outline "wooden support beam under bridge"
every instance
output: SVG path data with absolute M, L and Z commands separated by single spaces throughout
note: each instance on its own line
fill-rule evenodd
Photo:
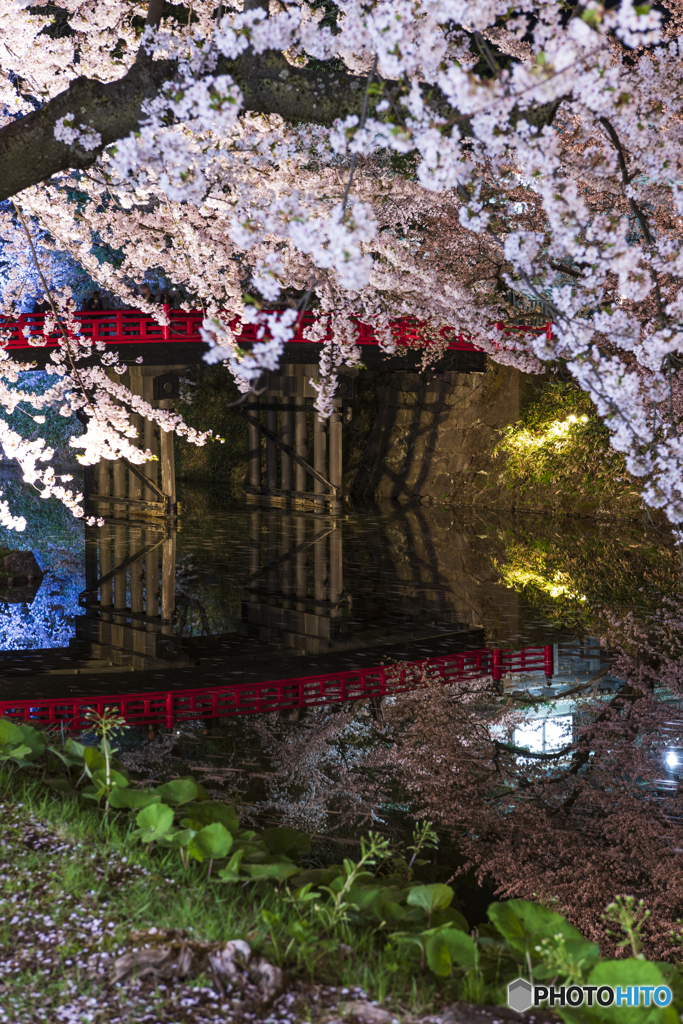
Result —
M 318 365 L 308 363 L 284 363 L 278 372 L 266 374 L 266 389 L 241 407 L 241 414 L 247 421 L 249 428 L 249 466 L 248 481 L 244 489 L 247 502 L 284 509 L 309 509 L 336 515 L 342 513 L 342 422 L 344 406 L 353 396 L 353 370 L 340 377 L 339 397 L 334 397 L 332 414 L 325 420 L 321 420 L 313 406 L 317 393 L 310 381 L 318 375 Z

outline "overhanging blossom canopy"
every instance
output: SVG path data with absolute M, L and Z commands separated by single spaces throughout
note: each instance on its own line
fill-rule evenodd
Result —
M 665 14 L 629 1 L 562 5 L 553 0 L 381 0 L 342 0 L 324 5 L 272 0 L 268 9 L 248 0 L 243 11 L 201 0 L 190 5 L 64 0 L 56 7 L 14 0 L 0 12 L 0 101 L 5 108 L 0 137 L 0 196 L 14 200 L 47 249 L 65 252 L 122 302 L 131 299 L 131 282 L 155 266 L 207 312 L 204 328 L 213 360 L 226 360 L 244 389 L 277 364 L 303 303 L 315 301 L 322 317 L 334 313 L 333 341 L 326 343 L 318 410 L 328 412 L 338 366 L 358 360 L 350 316 L 371 319 L 390 350 L 389 320 L 411 314 L 426 322 L 435 356 L 440 329 L 447 324 L 469 333 L 494 357 L 528 370 L 561 361 L 591 396 L 634 474 L 644 478 L 644 498 L 676 524 L 683 522 L 683 449 L 678 434 L 680 391 L 676 376 L 681 347 L 682 195 L 680 6 L 671 0 Z M 526 301 L 542 301 L 554 326 L 552 337 L 520 335 L 501 348 L 493 325 L 504 316 L 510 288 Z M 238 349 L 228 321 L 236 312 L 263 326 L 264 338 L 248 356 Z M 95 379 L 86 396 L 66 358 L 61 364 L 71 409 L 94 410 Z M 12 207 L 2 215 L 6 250 L 25 251 L 26 244 Z M 20 259 L 7 277 L 4 298 L 8 310 L 26 280 Z M 112 263 L 95 255 L 94 239 L 118 254 Z M 293 307 L 271 315 L 260 306 L 280 300 Z M 97 430 L 123 432 L 104 414 Z

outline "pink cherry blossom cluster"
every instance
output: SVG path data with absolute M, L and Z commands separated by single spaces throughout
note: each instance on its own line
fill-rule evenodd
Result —
M 331 32 L 303 0 L 217 16 L 214 2 L 195 0 L 190 26 L 168 18 L 138 37 L 132 20 L 137 7 L 121 0 L 64 0 L 73 34 L 51 39 L 43 31 L 52 14 L 16 0 L 0 13 L 0 99 L 7 120 L 32 110 L 30 96 L 51 100 L 81 74 L 112 82 L 133 66 L 142 46 L 146 60 L 175 59 L 179 73 L 145 104 L 138 129 L 104 151 L 93 169 L 59 176 L 22 192 L 17 201 L 44 233 L 44 247 L 69 254 L 104 288 L 129 303 L 132 283 L 154 265 L 204 308 L 210 362 L 225 359 L 244 391 L 277 365 L 298 321 L 296 315 L 259 313 L 244 288 L 255 289 L 263 302 L 289 305 L 292 295 L 315 295 L 316 309 L 330 317 L 332 342 L 324 348 L 318 411 L 329 414 L 337 368 L 355 356 L 348 316 L 372 323 L 388 352 L 393 344 L 388 322 L 403 315 L 420 319 L 427 363 L 443 352 L 446 325 L 468 335 L 493 358 L 529 371 L 560 363 L 592 398 L 633 474 L 642 478 L 644 501 L 663 510 L 674 525 L 683 522 L 683 442 L 679 439 L 681 400 L 676 363 L 683 347 L 682 61 L 678 19 L 625 0 L 609 11 L 596 0 L 567 11 L 553 0 L 523 0 L 513 17 L 505 0 L 338 0 L 338 30 Z M 356 78 L 353 88 L 364 97 L 363 115 L 344 113 L 326 125 L 250 112 L 237 79 L 219 62 L 248 60 L 279 53 L 277 76 L 284 92 L 307 61 L 341 59 Z M 525 305 L 542 303 L 553 332 L 501 334 L 494 325 L 510 315 L 509 292 Z M 75 150 L 93 141 L 99 127 L 77 114 L 60 118 L 56 137 Z M 241 351 L 228 324 L 237 315 L 265 332 L 252 352 Z M 94 240 L 124 254 L 116 266 L 95 256 Z M 9 233 L 7 240 L 21 262 L 22 239 Z

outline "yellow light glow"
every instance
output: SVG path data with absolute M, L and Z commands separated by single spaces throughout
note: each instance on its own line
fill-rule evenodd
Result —
M 521 568 L 502 568 L 502 575 L 507 586 L 513 588 L 524 588 L 528 586 L 534 587 L 546 593 L 553 598 L 566 597 L 582 601 L 587 601 L 587 596 L 577 594 L 572 588 L 572 582 L 569 576 L 559 571 L 550 576 L 545 576 L 538 572 Z

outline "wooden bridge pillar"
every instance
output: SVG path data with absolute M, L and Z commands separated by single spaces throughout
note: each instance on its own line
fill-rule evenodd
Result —
M 250 574 L 246 582 L 242 613 L 242 633 L 278 647 L 314 654 L 343 649 L 347 646 L 349 604 L 343 590 L 341 527 L 336 517 L 324 518 L 302 514 L 276 515 L 272 512 L 266 516 L 267 531 L 262 530 L 263 514 L 255 508 L 251 513 Z
M 167 668 L 169 661 L 184 662 L 189 658 L 179 653 L 175 636 L 175 578 L 176 544 L 174 525 L 163 519 L 145 524 L 121 517 L 108 519 L 102 527 L 86 527 L 86 588 L 78 599 L 84 614 L 77 616 L 75 644 L 87 644 L 87 658 L 133 669 Z
M 166 665 L 169 658 L 177 661 L 177 645 L 174 639 L 175 601 L 176 522 L 177 512 L 173 433 L 159 429 L 155 423 L 134 412 L 131 419 L 138 431 L 137 444 L 159 457 L 140 466 L 124 460 L 101 460 L 94 475 L 97 487 L 87 494 L 88 505 L 105 521 L 101 528 L 86 527 L 86 588 L 79 598 L 85 613 L 77 618 L 77 643 L 89 642 L 91 657 L 120 666 L 151 668 Z M 149 403 L 163 409 L 172 409 L 178 390 L 178 378 L 183 366 L 134 366 L 118 379 Z
M 266 393 L 260 397 L 254 396 L 241 407 L 242 415 L 247 419 L 249 432 L 249 475 L 245 490 L 247 501 L 267 506 L 291 509 L 299 508 L 338 514 L 342 512 L 342 403 L 352 397 L 350 387 L 346 385 L 344 398 L 334 399 L 334 411 L 329 419 L 320 421 L 312 405 L 317 393 L 309 381 L 317 372 L 316 364 L 284 364 L 279 372 L 268 375 Z M 263 441 L 265 437 L 265 460 Z
M 144 447 L 158 457 L 158 461 L 150 461 L 141 466 L 132 464 L 125 459 L 100 461 L 97 476 L 98 484 L 96 493 L 85 493 L 90 506 L 94 503 L 100 516 L 111 514 L 118 516 L 132 515 L 175 518 L 178 511 L 177 504 L 174 454 L 174 433 L 157 427 L 153 421 L 134 413 L 130 419 L 138 431 L 137 446 Z M 145 367 L 130 367 L 120 379 L 132 392 L 158 408 L 172 410 L 179 386 L 179 374 L 185 367 Z M 122 499 L 115 502 L 111 498 Z

